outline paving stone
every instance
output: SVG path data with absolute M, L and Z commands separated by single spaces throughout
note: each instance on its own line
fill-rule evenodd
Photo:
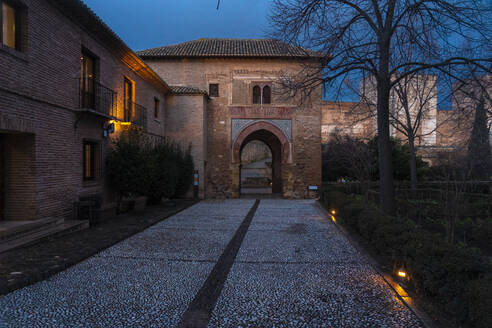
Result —
M 48 280 L 14 292 L 0 299 L 0 327 L 147 327 L 168 327 L 175 326 L 214 265 L 214 263 L 195 263 L 102 257 L 94 257 L 63 272 Z
M 332 223 L 317 210 L 313 201 L 262 200 L 228 277 L 209 323 L 210 327 L 421 327 L 420 322 L 407 307 L 398 300 L 393 292 L 383 280 Z
M 265 264 L 235 263 L 229 275 L 208 327 L 370 327 L 421 327 L 419 322 L 406 306 L 398 301 L 381 277 L 366 265 L 284 264 Z
M 272 231 L 248 231 L 244 241 L 236 259 L 237 261 L 282 262 L 345 262 L 364 261 L 360 255 L 347 240 L 344 236 L 330 232 L 314 232 L 306 230 L 301 226 L 294 226 L 290 230 Z
M 225 282 L 209 323 L 209 327 L 421 327 L 418 320 L 409 309 L 396 298 L 392 290 L 330 221 L 319 212 L 312 200 L 292 200 L 272 199 L 261 201 Z M 102 327 L 176 327 L 190 303 L 201 288 L 238 227 L 254 203 L 253 199 L 241 200 L 214 200 L 202 202 L 150 228 L 47 280 L 16 291 L 0 298 L 0 327 L 77 327 L 81 326 Z
M 102 257 L 141 257 L 149 259 L 178 259 L 185 260 L 216 261 L 220 256 L 236 230 L 222 230 L 216 231 L 212 230 L 168 228 L 166 229 L 149 229 L 130 238 L 110 248 L 106 251 L 99 254 Z

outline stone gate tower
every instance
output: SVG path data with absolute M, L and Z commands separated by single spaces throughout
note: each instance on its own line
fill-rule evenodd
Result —
M 308 97 L 302 98 L 284 87 L 281 81 L 300 75 L 307 68 L 320 67 L 319 56 L 314 52 L 275 40 L 263 39 L 258 40 L 244 39 L 201 39 L 180 44 L 145 50 L 138 53 L 152 69 L 170 84 L 175 93 L 182 94 L 175 103 L 166 104 L 165 134 L 184 143 L 191 143 L 196 164 L 200 173 L 201 197 L 240 197 L 241 152 L 245 145 L 254 140 L 260 140 L 270 147 L 272 155 L 272 191 L 288 198 L 298 198 L 311 197 L 307 186 L 321 185 L 321 87 L 316 88 Z

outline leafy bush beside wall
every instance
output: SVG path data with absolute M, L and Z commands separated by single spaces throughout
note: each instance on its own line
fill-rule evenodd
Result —
M 179 145 L 168 139 L 151 140 L 137 130 L 129 130 L 121 133 L 120 137 L 113 141 L 113 146 L 106 158 L 106 170 L 109 183 L 119 193 L 119 202 L 123 197 L 146 196 L 148 204 L 158 204 L 163 197 L 167 198 L 184 196 L 189 189 L 193 180 L 194 163 L 191 154 L 191 147 L 184 151 Z
M 175 190 L 174 197 L 181 197 L 185 195 L 189 189 L 189 188 L 193 181 L 194 165 L 193 158 L 191 154 L 191 147 L 189 147 L 184 154 L 180 149 L 179 163 L 181 164 L 178 167 L 179 172 Z

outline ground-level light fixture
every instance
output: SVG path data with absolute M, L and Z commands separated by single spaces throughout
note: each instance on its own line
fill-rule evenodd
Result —
M 408 272 L 405 267 L 406 266 L 400 266 L 395 272 L 396 277 L 402 282 L 409 281 L 410 279 Z

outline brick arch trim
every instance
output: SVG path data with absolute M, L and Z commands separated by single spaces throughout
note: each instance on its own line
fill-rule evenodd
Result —
M 282 130 L 273 124 L 265 121 L 260 121 L 247 126 L 240 132 L 234 143 L 233 148 L 233 159 L 234 163 L 241 163 L 241 147 L 244 141 L 248 136 L 257 131 L 261 130 L 265 130 L 271 133 L 276 136 L 279 141 L 281 145 L 282 159 L 282 163 L 287 163 L 288 161 L 290 148 L 288 139 Z

